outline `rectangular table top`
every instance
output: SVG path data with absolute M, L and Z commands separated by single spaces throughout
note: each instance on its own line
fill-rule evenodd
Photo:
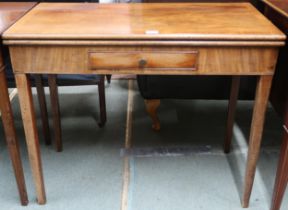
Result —
M 87 3 L 40 3 L 5 32 L 3 38 L 13 40 L 19 39 L 26 40 L 82 40 L 157 40 L 218 40 L 222 41 L 229 40 L 264 41 L 277 41 L 285 39 L 285 35 L 279 30 L 249 3 L 191 3 L 147 4 L 143 3 L 139 4 L 109 4 Z
M 265 3 L 283 15 L 287 18 L 288 18 L 288 0 L 261 0 Z
M 22 16 L 34 6 L 38 3 L 35 2 L 0 2 L 0 33 L 1 35 L 4 31 L 6 29 L 11 25 L 18 19 Z

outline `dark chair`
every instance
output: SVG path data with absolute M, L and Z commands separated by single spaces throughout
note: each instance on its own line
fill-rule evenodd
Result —
M 229 99 L 232 78 L 228 76 L 227 77 L 209 76 L 154 76 L 137 76 L 137 80 L 139 89 L 142 96 L 145 100 L 146 109 L 148 113 L 152 119 L 153 125 L 152 124 L 153 129 L 158 130 L 160 129 L 160 123 L 156 113 L 157 109 L 160 104 L 160 99 L 203 99 L 224 100 Z M 240 89 L 239 94 L 239 99 L 251 100 L 254 99 L 254 92 L 256 85 L 256 79 L 253 77 L 243 77 L 241 81 Z
M 68 86 L 91 85 L 98 85 L 99 102 L 100 112 L 100 119 L 98 123 L 99 127 L 103 127 L 106 122 L 106 114 L 105 91 L 105 75 L 47 75 L 49 76 L 34 75 L 37 82 L 35 83 L 39 85 L 39 89 L 44 86 L 48 85 L 50 90 L 51 109 L 52 113 L 53 121 L 54 135 L 55 141 L 56 151 L 62 151 L 63 147 L 62 141 L 61 122 L 58 90 L 58 86 Z M 111 76 L 106 76 L 109 83 Z

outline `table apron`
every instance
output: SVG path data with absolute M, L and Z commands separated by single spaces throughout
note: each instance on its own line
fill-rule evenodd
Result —
M 173 47 L 163 46 L 159 47 L 110 46 L 44 46 L 19 46 L 11 45 L 9 47 L 13 68 L 15 73 L 64 74 L 130 74 L 163 75 L 273 75 L 278 55 L 278 47 L 218 47 Z

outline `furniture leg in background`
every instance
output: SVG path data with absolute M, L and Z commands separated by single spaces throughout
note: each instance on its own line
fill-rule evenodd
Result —
M 107 82 L 110 84 L 111 83 L 111 79 L 112 75 L 106 75 Z
M 66 76 L 60 75 L 49 74 L 48 77 L 48 84 L 50 92 L 50 97 L 52 114 L 54 131 L 55 145 L 56 151 L 60 152 L 63 150 L 62 133 L 60 106 L 58 88 L 59 85 L 65 86 L 86 85 L 98 85 L 99 102 L 100 112 L 100 119 L 98 123 L 99 127 L 103 127 L 105 125 L 107 118 L 106 110 L 105 93 L 105 76 L 99 74 L 97 78 L 93 76 L 88 78 L 83 75 L 79 75 L 75 77 L 71 75 Z M 106 75 L 107 77 L 110 75 Z
M 48 75 L 48 83 L 50 92 L 51 106 L 53 122 L 54 133 L 55 143 L 55 147 L 57 152 L 61 152 L 63 149 L 62 136 L 62 132 L 60 114 L 60 110 L 58 93 L 58 89 L 57 82 L 56 83 L 57 78 L 56 75 Z
M 101 75 L 100 81 L 98 85 L 99 102 L 100 116 L 100 122 L 98 123 L 99 127 L 103 127 L 105 125 L 107 118 L 106 109 L 106 105 L 105 88 L 105 76 Z M 106 75 L 106 77 L 110 76 L 110 80 L 111 79 L 111 75 Z M 108 82 L 110 83 L 109 79 Z
M 284 119 L 284 123 L 283 128 L 284 128 L 283 139 L 279 160 L 275 183 L 271 207 L 271 210 L 279 210 L 281 205 L 284 194 L 287 186 L 288 180 L 288 103 L 286 103 L 286 115 Z
M 43 85 L 42 76 L 40 75 L 34 75 L 35 81 L 35 85 L 37 89 L 37 95 L 38 97 L 41 114 L 42 124 L 42 128 L 46 145 L 50 145 L 51 143 L 50 129 L 49 126 L 48 115 L 46 101 L 45 97 L 45 93 Z
M 224 145 L 224 151 L 225 153 L 229 153 L 230 151 L 233 133 L 233 124 L 234 124 L 236 108 L 237 104 L 237 100 L 239 91 L 240 83 L 240 76 L 235 76 L 233 77 L 232 78 L 231 89 L 229 102 L 228 109 L 227 123 L 226 134 Z
M 151 117 L 152 121 L 152 129 L 156 131 L 159 131 L 161 126 L 160 125 L 160 121 L 157 114 L 157 110 L 160 105 L 160 99 L 148 99 L 144 100 L 145 102 L 146 110 L 150 117 Z
M 23 205 L 27 205 L 28 203 L 28 198 L 26 188 L 24 175 L 19 148 L 18 140 L 17 139 L 16 134 L 13 117 L 13 113 L 11 107 L 8 91 L 6 79 L 4 69 L 4 65 L 3 65 L 0 70 L 0 110 L 1 110 L 4 129 L 6 141 L 7 143 L 8 149 L 12 163 L 14 172 L 20 197 L 21 203 Z

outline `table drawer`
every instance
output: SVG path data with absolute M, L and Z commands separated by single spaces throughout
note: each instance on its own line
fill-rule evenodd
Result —
M 196 70 L 197 66 L 198 51 L 191 51 L 187 52 L 89 52 L 89 56 L 88 60 L 90 69 L 94 70 L 101 69 L 137 69 L 141 68 L 146 69 L 159 69 Z

